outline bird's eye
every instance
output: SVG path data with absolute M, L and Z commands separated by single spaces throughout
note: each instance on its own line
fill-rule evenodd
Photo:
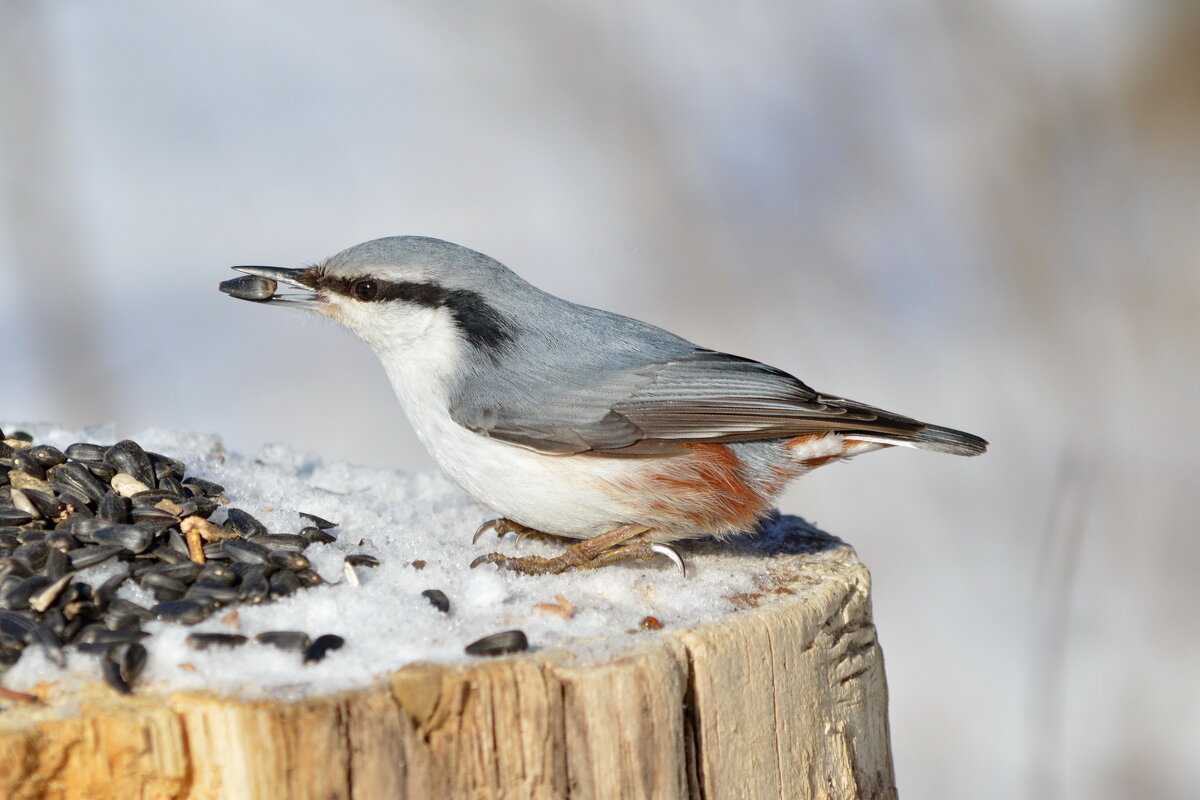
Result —
M 358 280 L 352 285 L 352 292 L 355 298 L 364 302 L 368 302 L 376 299 L 379 293 L 379 282 L 370 278 Z

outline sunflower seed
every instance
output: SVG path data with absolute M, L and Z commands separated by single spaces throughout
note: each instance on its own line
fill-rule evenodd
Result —
M 493 656 L 524 651 L 528 649 L 528 641 L 526 635 L 520 630 L 510 630 L 484 637 L 466 646 L 465 654 L 476 656 Z
M 148 455 L 136 442 L 127 439 L 118 442 L 110 447 L 105 453 L 103 463 L 119 473 L 125 473 L 150 488 L 155 488 L 157 484 L 153 467 Z
M 89 443 L 74 443 L 66 449 L 65 454 L 68 458 L 76 461 L 87 462 L 102 462 L 105 454 L 108 448 L 102 445 Z
M 150 609 L 158 620 L 170 622 L 179 622 L 190 625 L 198 623 L 209 617 L 217 607 L 210 603 L 197 601 L 192 599 L 184 599 L 175 601 L 161 602 Z
M 317 543 L 331 543 L 337 541 L 336 537 L 324 530 L 314 527 L 306 527 L 301 530 L 299 535 L 310 544 Z
M 284 551 L 299 552 L 305 549 L 309 543 L 302 536 L 293 534 L 265 534 L 251 537 L 247 540 L 273 551 Z
M 267 527 L 249 513 L 237 508 L 228 508 L 227 513 L 226 526 L 235 531 L 243 538 L 264 535 L 268 533 Z
M 32 458 L 41 466 L 45 469 L 67 462 L 67 456 L 60 449 L 47 445 L 38 445 L 31 448 L 24 452 Z
M 259 302 L 267 300 L 274 296 L 278 284 L 274 280 L 257 276 L 245 275 L 220 282 L 218 287 L 221 292 L 228 294 L 235 298 Z
M 240 583 L 240 590 L 246 602 L 257 604 L 267 599 L 270 594 L 270 584 L 262 567 L 256 567 L 247 571 L 242 577 Z
M 92 474 L 90 470 L 80 462 L 70 461 L 53 468 L 48 473 L 48 479 L 53 484 L 60 484 L 69 488 L 77 490 L 86 496 L 90 502 L 98 504 L 102 501 L 108 487 Z
M 221 547 L 231 560 L 252 564 L 265 564 L 270 552 L 264 547 L 244 539 L 229 539 L 221 542 Z
M 289 570 L 281 570 L 270 575 L 269 579 L 270 593 L 270 598 L 275 599 L 290 595 L 301 588 L 301 584 L 295 573 Z
M 125 524 L 130 522 L 130 501 L 115 490 L 109 490 L 99 505 L 98 516 L 113 523 Z
M 299 553 L 287 551 L 271 551 L 268 556 L 268 562 L 283 569 L 297 571 L 308 569 L 311 566 L 308 558 Z
M 0 601 L 5 609 L 20 610 L 28 609 L 32 598 L 52 582 L 47 576 L 40 574 L 35 574 L 22 580 L 6 591 Z
M 199 491 L 204 497 L 213 498 L 221 496 L 225 491 L 224 487 L 219 484 L 200 478 L 192 476 L 182 479 L 182 484 L 186 487 L 190 486 Z
M 155 534 L 154 530 L 137 525 L 114 525 L 105 526 L 92 533 L 92 540 L 101 545 L 117 545 L 132 553 L 141 553 L 147 549 L 153 541 Z
M 304 663 L 310 663 L 322 660 L 328 652 L 341 648 L 344 644 L 344 638 L 333 634 L 326 634 L 319 637 L 315 640 L 305 649 L 303 659 Z
M 248 637 L 239 634 L 217 633 L 193 633 L 188 635 L 185 641 L 188 646 L 196 650 L 203 651 L 215 646 L 229 648 L 240 646 L 248 641 Z
M 450 602 L 445 593 L 437 589 L 430 589 L 422 592 L 422 596 L 426 597 L 433 606 L 439 611 L 444 613 L 448 613 L 450 609 Z
M 269 631 L 255 635 L 255 641 L 261 644 L 270 645 L 282 650 L 291 651 L 306 651 L 313 642 L 308 634 L 300 631 Z
M 198 581 L 187 588 L 185 598 L 203 602 L 209 601 L 224 604 L 238 602 L 242 597 L 242 590 L 238 587 L 207 581 Z
M 64 575 L 51 583 L 29 599 L 29 607 L 35 611 L 44 612 L 52 605 L 73 577 L 73 573 Z
M 0 507 L 0 525 L 9 526 L 20 526 L 32 521 L 34 518 L 32 514 L 27 511 L 15 508 L 10 508 Z
M 338 527 L 338 523 L 332 522 L 313 514 L 304 512 L 298 512 L 299 516 L 310 521 L 312 525 L 320 530 L 324 530 L 335 527 Z

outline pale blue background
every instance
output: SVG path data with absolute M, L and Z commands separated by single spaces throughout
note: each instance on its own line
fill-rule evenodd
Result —
M 152 426 L 220 432 L 234 450 L 282 440 L 333 459 L 417 469 L 430 467 L 367 348 L 332 326 L 230 300 L 215 291 L 231 264 L 304 265 L 360 240 L 404 232 L 440 236 L 489 253 L 552 292 L 649 320 L 703 343 L 787 368 L 814 386 L 990 437 L 993 452 L 973 461 L 894 451 L 823 471 L 796 485 L 782 504 L 851 541 L 874 572 L 876 614 L 887 659 L 897 777 L 906 798 L 1191 797 L 1200 781 L 1200 664 L 1195 576 L 1200 567 L 1196 389 L 1200 341 L 1200 6 L 1187 2 L 758 2 L 449 3 L 371 2 L 54 3 L 8 0 L 0 6 L 0 417 L 83 425 L 114 420 L 122 434 Z

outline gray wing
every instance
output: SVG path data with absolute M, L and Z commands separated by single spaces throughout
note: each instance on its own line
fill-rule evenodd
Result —
M 697 349 L 681 356 L 623 368 L 555 376 L 552 397 L 544 389 L 495 403 L 457 404 L 452 413 L 457 422 L 478 433 L 545 453 L 560 454 L 593 452 L 614 455 L 644 455 L 675 450 L 675 442 L 726 442 L 788 437 L 817 432 L 842 431 L 874 432 L 910 437 L 924 428 L 923 423 L 851 401 L 820 395 L 789 374 L 754 361 L 711 351 Z

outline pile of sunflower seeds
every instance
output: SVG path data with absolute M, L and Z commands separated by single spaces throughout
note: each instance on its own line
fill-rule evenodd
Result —
M 18 661 L 28 646 L 41 646 L 50 660 L 62 667 L 68 650 L 99 655 L 103 677 L 115 690 L 128 694 L 147 661 L 143 624 L 152 620 L 194 625 L 225 607 L 268 602 L 325 582 L 302 552 L 312 543 L 336 541 L 328 530 L 337 525 L 311 514 L 300 514 L 309 524 L 296 534 L 272 533 L 250 513 L 230 507 L 223 525 L 208 519 L 225 501 L 223 486 L 186 474 L 183 462 L 147 451 L 130 439 L 108 446 L 80 442 L 61 450 L 47 445 L 35 445 L 29 433 L 0 434 L 0 674 Z M 302 631 L 271 631 L 255 637 L 258 643 L 303 652 L 306 664 L 341 646 L 342 639 L 330 633 L 313 641 Z M 194 648 L 241 645 L 247 638 L 230 634 L 192 634 L 187 641 Z M 128 580 L 150 593 L 158 602 L 149 609 L 116 595 Z M 357 584 L 357 569 L 379 564 L 373 556 L 358 553 L 345 559 L 346 577 Z M 106 562 L 117 562 L 119 571 L 94 586 L 82 572 Z

